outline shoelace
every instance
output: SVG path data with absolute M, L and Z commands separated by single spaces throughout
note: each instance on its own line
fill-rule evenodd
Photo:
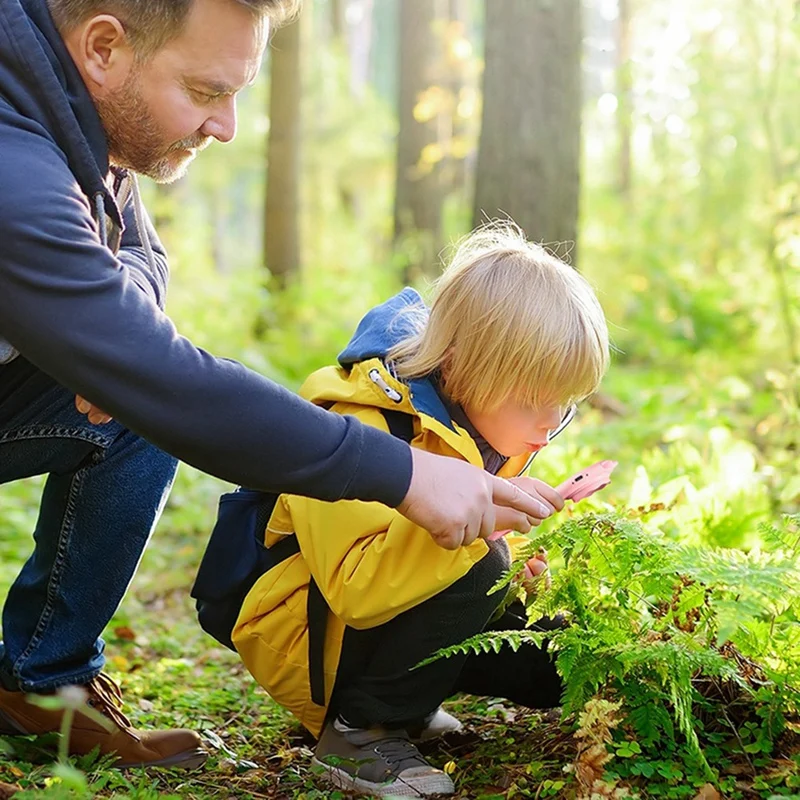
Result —
M 419 752 L 414 744 L 407 739 L 408 738 L 387 738 L 375 743 L 374 747 L 374 751 L 380 755 L 388 765 L 394 769 L 402 767 L 422 766 L 428 764 Z
M 89 694 L 88 704 L 111 720 L 118 726 L 136 738 L 132 731 L 132 723 L 121 710 L 123 703 L 121 688 L 111 678 L 101 672 L 85 687 Z

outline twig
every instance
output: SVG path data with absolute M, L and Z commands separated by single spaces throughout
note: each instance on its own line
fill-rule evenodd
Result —
M 220 791 L 230 791 L 230 786 L 222 786 L 209 782 L 197 779 L 194 779 L 190 782 L 203 786 L 219 790 Z M 268 795 L 259 793 L 248 787 L 247 790 L 247 794 L 255 798 L 261 798 L 264 800 L 274 800 L 275 795 Z
M 726 720 L 733 731 L 740 746 L 742 752 L 750 767 L 754 780 L 757 776 L 757 773 L 748 752 L 746 751 L 738 731 L 728 715 L 725 705 L 721 704 L 721 709 Z

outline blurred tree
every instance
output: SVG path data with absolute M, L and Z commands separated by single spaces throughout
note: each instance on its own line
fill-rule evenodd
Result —
M 358 99 L 363 99 L 369 79 L 370 57 L 373 45 L 373 14 L 374 4 L 373 0 L 349 0 L 346 12 L 347 29 L 350 64 L 350 73 L 351 93 Z
M 335 41 L 344 43 L 346 38 L 346 28 L 347 22 L 346 18 L 347 6 L 347 0 L 331 0 L 330 9 L 330 17 L 332 36 Z
M 447 17 L 448 7 L 439 0 L 404 0 L 400 3 L 399 76 L 399 127 L 397 157 L 397 176 L 394 217 L 394 242 L 404 255 L 405 281 L 411 281 L 422 273 L 430 272 L 435 269 L 436 256 L 442 241 L 442 205 L 445 193 L 441 140 L 442 105 L 438 97 L 445 91 L 438 85 L 443 43 L 436 30 L 436 22 Z
M 472 3 L 468 0 L 449 0 L 449 20 L 446 39 L 446 83 L 451 99 L 451 120 L 446 182 L 448 195 L 457 197 L 459 206 L 467 208 L 474 189 L 475 152 L 477 147 L 479 100 L 479 84 L 481 65 L 475 57 L 473 44 L 470 40 L 474 16 Z
M 582 25 L 580 0 L 495 0 L 486 3 L 486 35 L 482 130 L 478 155 L 474 220 L 477 224 L 489 218 L 511 216 L 530 238 L 548 243 L 575 242 L 578 211 L 581 110 L 581 73 Z
M 631 198 L 632 174 L 632 155 L 631 148 L 633 103 L 632 98 L 631 49 L 631 0 L 618 0 L 617 35 L 617 67 L 616 71 L 617 83 L 616 90 L 618 103 L 616 112 L 618 136 L 619 156 L 618 188 L 623 198 L 629 202 Z
M 301 61 L 300 56 L 301 24 L 296 22 L 277 30 L 272 41 L 270 72 L 269 130 L 264 228 L 264 263 L 279 285 L 284 286 L 300 269 L 299 220 L 301 129 Z

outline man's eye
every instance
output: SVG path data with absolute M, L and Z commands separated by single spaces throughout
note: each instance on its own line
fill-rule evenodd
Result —
M 207 93 L 192 89 L 191 92 L 200 102 L 209 104 L 217 100 L 221 96 L 214 94 L 207 94 Z

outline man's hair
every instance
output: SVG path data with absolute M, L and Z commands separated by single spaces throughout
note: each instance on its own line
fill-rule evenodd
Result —
M 441 372 L 445 394 L 457 404 L 469 404 L 483 411 L 491 411 L 509 399 L 533 408 L 566 406 L 595 392 L 609 363 L 608 332 L 604 314 L 591 286 L 578 272 L 539 245 L 528 242 L 516 225 L 496 222 L 473 232 L 460 243 L 448 267 L 436 283 L 430 311 L 410 310 L 410 323 L 415 332 L 391 350 L 389 357 L 398 376 L 405 379 Z
M 94 15 L 106 13 L 116 16 L 125 27 L 134 49 L 140 57 L 146 57 L 156 52 L 181 32 L 189 12 L 195 0 L 47 0 L 52 15 L 58 29 L 63 33 L 71 30 Z M 279 25 L 289 20 L 298 13 L 303 0 L 229 0 L 252 10 L 255 14 L 268 16 L 274 25 Z

